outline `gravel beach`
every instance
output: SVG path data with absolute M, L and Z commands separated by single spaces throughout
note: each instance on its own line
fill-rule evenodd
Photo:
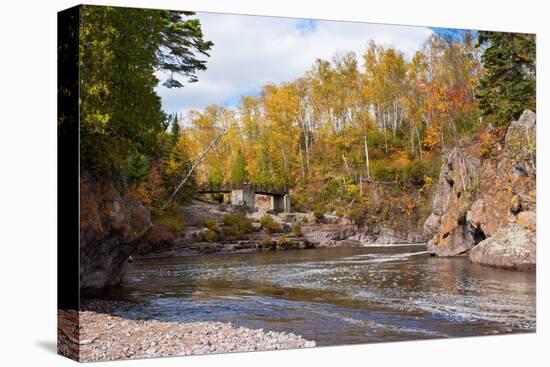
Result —
M 179 323 L 171 322 L 161 322 L 154 320 L 131 320 L 94 311 L 58 310 L 59 323 L 58 332 L 58 353 L 85 362 L 127 359 L 220 353 L 302 348 L 315 346 L 315 342 L 307 340 L 295 334 L 251 329 L 234 326 L 230 323 L 212 322 Z

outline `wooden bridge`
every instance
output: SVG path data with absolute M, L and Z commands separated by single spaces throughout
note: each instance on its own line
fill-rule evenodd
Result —
M 270 184 L 242 183 L 202 183 L 198 185 L 197 190 L 198 193 L 228 193 L 237 190 L 244 190 L 251 191 L 258 194 L 280 196 L 286 195 L 290 192 L 286 187 Z
M 231 194 L 226 197 L 226 201 L 236 206 L 245 206 L 251 208 L 256 208 L 261 207 L 261 200 L 256 196 L 257 194 L 269 197 L 269 202 L 265 208 L 273 210 L 280 210 L 287 212 L 291 212 L 289 192 L 288 187 L 270 184 L 242 183 L 202 183 L 197 186 L 197 192 L 201 194 L 212 193 L 218 193 Z

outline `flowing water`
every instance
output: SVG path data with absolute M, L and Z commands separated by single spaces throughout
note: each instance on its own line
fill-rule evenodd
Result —
M 165 321 L 191 322 L 198 321 L 223 321 L 247 327 L 296 333 L 321 345 L 328 345 L 510 333 L 536 331 L 535 274 L 502 270 L 471 264 L 467 258 L 431 258 L 422 246 L 398 246 L 328 249 L 201 255 L 203 256 L 140 259 L 130 265 L 122 287 L 107 297 L 125 301 L 114 312 L 128 318 L 149 318 Z

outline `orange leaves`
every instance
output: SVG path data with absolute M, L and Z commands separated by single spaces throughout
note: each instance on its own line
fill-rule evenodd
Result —
M 431 123 L 427 129 L 426 134 L 422 142 L 423 147 L 428 150 L 433 151 L 434 151 L 440 148 L 440 133 L 441 133 L 439 124 L 437 124 Z
M 498 150 L 500 141 L 504 137 L 506 129 L 500 128 L 489 128 L 480 134 L 479 137 L 481 144 L 478 153 L 480 157 L 484 158 L 488 158 L 494 154 Z
M 166 193 L 162 179 L 159 173 L 158 163 L 154 161 L 151 165 L 150 175 L 143 181 L 138 184 L 131 187 L 129 191 L 129 195 L 142 203 L 149 208 L 158 206 Z

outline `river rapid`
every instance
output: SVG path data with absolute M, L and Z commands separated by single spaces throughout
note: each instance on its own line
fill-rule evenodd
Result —
M 126 302 L 114 302 L 116 314 L 125 318 L 183 322 L 206 321 L 230 322 L 238 326 L 296 333 L 321 345 L 330 345 L 499 334 L 536 331 L 535 274 L 502 270 L 471 264 L 467 258 L 437 258 L 428 256 L 425 246 L 409 245 L 405 246 L 391 246 L 217 254 L 193 256 L 142 258 L 131 264 L 121 287 L 106 295 L 107 299 Z

